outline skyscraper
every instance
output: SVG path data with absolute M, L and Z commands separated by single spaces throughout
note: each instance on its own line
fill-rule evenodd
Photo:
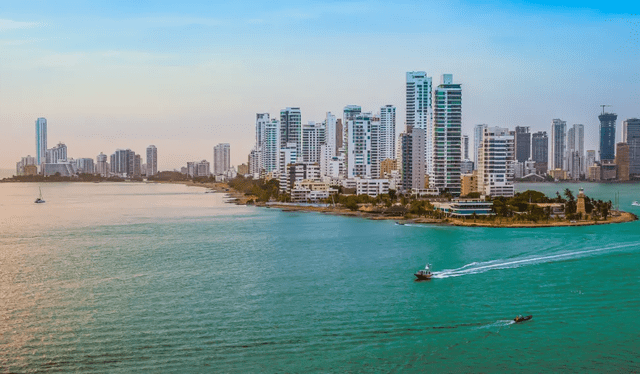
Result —
M 600 162 L 609 161 L 615 161 L 615 135 L 617 114 L 611 113 L 606 113 L 604 112 L 598 117 L 600 121 Z
M 380 119 L 374 116 L 370 113 L 361 113 L 347 120 L 348 130 L 348 143 L 347 178 L 359 177 L 364 178 L 375 178 L 379 175 L 378 146 Z
M 564 163 L 566 148 L 566 122 L 559 119 L 555 119 L 552 121 L 551 134 L 551 154 L 550 169 L 564 169 Z
M 324 125 L 311 121 L 307 124 L 302 125 L 302 154 L 303 162 L 316 163 L 320 163 L 321 146 L 325 141 L 325 129 Z
M 629 174 L 632 176 L 640 176 L 640 119 L 634 118 L 623 121 L 623 137 L 622 141 L 627 143 L 629 147 Z
M 149 145 L 146 150 L 147 168 L 146 175 L 148 176 L 152 176 L 157 174 L 157 148 L 153 145 Z
M 337 155 L 338 133 L 337 129 L 338 122 L 335 115 L 327 111 L 325 121 L 325 144 L 328 148 L 328 155 L 332 157 L 333 156 Z
M 566 157 L 567 161 L 567 171 L 572 179 L 579 179 L 581 175 L 585 173 L 584 160 L 584 126 L 580 124 L 574 124 L 567 132 L 567 153 Z
M 47 140 L 47 122 L 46 118 L 41 118 L 36 119 L 35 125 L 36 147 L 36 162 L 38 166 L 46 162 Z
M 463 155 L 463 159 L 465 160 L 469 160 L 469 136 L 467 135 L 463 135 L 462 139 Z
M 395 159 L 396 151 L 396 107 L 392 105 L 386 105 L 380 108 L 380 124 L 379 147 L 378 151 L 379 155 L 379 160 L 383 161 L 387 159 Z
M 425 158 L 427 174 L 431 175 L 433 166 L 433 140 L 432 136 L 433 132 L 432 83 L 432 78 L 427 76 L 426 72 L 421 71 L 406 72 L 406 129 L 407 133 L 412 132 L 413 128 L 421 128 L 426 130 Z
M 448 191 L 455 196 L 460 194 L 461 131 L 462 117 L 461 100 L 462 93 L 460 84 L 454 84 L 452 74 L 443 74 L 441 83 L 434 91 L 433 132 L 433 168 L 430 177 L 430 185 L 441 191 Z
M 264 143 L 262 153 L 262 158 L 265 172 L 268 173 L 274 172 L 278 170 L 278 166 L 279 160 L 281 143 L 280 142 L 280 121 L 273 119 L 265 125 Z
M 412 129 L 412 132 L 400 134 L 401 153 L 402 185 L 402 189 L 407 192 L 412 190 L 416 191 L 427 189 L 426 171 L 425 154 L 424 149 L 426 145 L 426 129 L 416 127 Z
M 474 163 L 476 169 L 478 169 L 479 155 L 479 150 L 482 146 L 482 135 L 483 137 L 484 129 L 489 126 L 485 124 L 477 124 L 474 128 Z
M 546 131 L 540 131 L 532 134 L 532 160 L 535 161 L 536 172 L 539 174 L 546 174 L 548 169 L 548 148 L 549 140 Z
M 253 171 L 259 173 L 261 169 L 264 169 L 263 150 L 264 146 L 266 126 L 270 121 L 270 117 L 269 113 L 256 113 L 255 133 L 255 142 L 254 163 L 258 165 L 258 170 Z
M 230 168 L 230 145 L 227 143 L 220 143 L 214 147 L 214 175 L 222 175 L 226 173 Z
M 107 177 L 109 172 L 108 168 L 107 159 L 107 155 L 101 152 L 100 154 L 96 156 L 96 168 L 95 173 L 103 177 Z
M 296 147 L 298 155 L 301 154 L 302 145 L 301 122 L 301 112 L 299 107 L 288 107 L 280 111 L 280 120 L 281 128 L 280 126 L 281 136 L 280 143 L 283 144 L 292 143 L 296 143 Z
M 516 161 L 523 163 L 529 159 L 531 154 L 530 152 L 531 146 L 531 138 L 530 127 L 515 126 L 515 157 Z

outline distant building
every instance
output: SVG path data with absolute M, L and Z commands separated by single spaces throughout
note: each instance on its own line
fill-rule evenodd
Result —
M 288 107 L 280 111 L 280 144 L 295 143 L 296 145 L 296 150 L 298 155 L 301 155 L 302 151 L 302 132 L 301 112 L 299 107 Z
M 23 157 L 22 156 L 21 161 L 17 162 L 16 167 L 16 174 L 17 176 L 28 175 L 27 173 L 26 175 L 25 167 L 32 165 L 36 165 L 36 170 L 37 168 L 37 160 L 36 158 L 29 155 L 27 157 Z
M 380 122 L 378 142 L 378 158 L 380 161 L 388 159 L 395 159 L 396 147 L 396 107 L 392 105 L 386 105 L 380 108 Z
M 94 174 L 95 173 L 94 166 L 94 162 L 92 158 L 81 158 L 76 160 L 77 170 L 78 173 L 90 174 Z
M 629 181 L 630 177 L 629 156 L 629 145 L 626 143 L 617 143 L 616 150 L 615 164 L 617 165 L 617 179 L 620 181 Z
M 46 151 L 46 163 L 58 163 L 67 161 L 67 146 L 63 143 L 59 142 L 58 145 Z
M 586 156 L 585 165 L 586 173 L 588 174 L 589 167 L 595 165 L 596 161 L 596 151 L 594 150 L 587 150 L 586 152 Z
M 412 71 L 406 73 L 406 133 L 412 133 L 413 129 L 418 128 L 423 129 L 427 135 L 423 139 L 425 142 L 425 146 L 419 148 L 424 150 L 425 155 L 418 158 L 425 158 L 425 162 L 426 174 L 431 175 L 433 166 L 433 129 L 432 83 L 432 78 L 428 76 L 425 71 Z
M 347 177 L 352 178 L 356 177 L 369 178 L 379 175 L 378 145 L 380 124 L 380 118 L 375 117 L 370 113 L 361 113 L 347 120 L 348 135 L 347 156 Z
M 103 177 L 107 177 L 109 174 L 108 164 L 107 159 L 108 159 L 106 155 L 101 152 L 100 154 L 96 156 L 96 160 L 95 173 Z
M 540 131 L 532 134 L 532 160 L 535 161 L 536 169 L 537 174 L 543 175 L 547 173 L 548 167 L 548 148 L 549 140 L 546 132 Z
M 424 150 L 426 143 L 426 130 L 421 128 L 416 127 L 409 133 L 404 133 L 401 138 L 402 154 L 402 189 L 405 191 L 417 191 L 429 188 L 428 181 L 428 177 L 426 169 L 426 158 Z
M 553 169 L 548 171 L 549 176 L 550 176 L 555 180 L 560 180 L 560 181 L 569 179 L 567 171 L 559 168 L 555 169 Z
M 601 170 L 601 180 L 607 181 L 611 181 L 616 180 L 618 176 L 617 169 L 617 165 L 614 160 L 606 160 L 602 162 L 601 162 L 600 166 Z
M 40 118 L 36 119 L 35 126 L 36 148 L 36 165 L 40 166 L 41 164 L 46 163 L 47 139 L 47 122 L 46 118 Z
M 111 155 L 110 160 L 110 168 L 111 173 L 117 175 L 121 177 L 131 177 L 134 175 L 135 153 L 129 149 L 117 149 L 114 154 Z
M 551 164 L 549 165 L 549 169 L 559 169 L 566 170 L 564 160 L 565 160 L 566 146 L 566 122 L 559 119 L 555 119 L 552 121 L 551 134 Z
M 464 160 L 469 160 L 469 136 L 467 135 L 463 135 L 462 138 L 462 153 L 463 151 L 462 158 Z
M 386 159 L 381 162 L 380 171 L 380 178 L 384 178 L 386 174 L 391 174 L 392 171 L 397 170 L 398 170 L 398 163 L 396 159 Z
M 220 175 L 225 174 L 230 168 L 230 145 L 227 143 L 222 143 L 214 146 L 214 175 Z
M 615 135 L 617 114 L 603 112 L 602 114 L 598 116 L 600 123 L 600 162 L 609 161 L 615 161 Z
M 24 168 L 23 175 L 28 176 L 33 176 L 37 175 L 37 166 L 34 164 L 28 164 L 30 165 L 25 165 Z
M 601 168 L 599 164 L 595 164 L 593 165 L 588 167 L 588 180 L 592 181 L 596 181 L 596 182 L 601 180 Z
M 288 165 L 297 163 L 299 159 L 298 156 L 296 143 L 288 143 L 280 149 L 279 155 L 278 172 L 280 176 L 288 172 Z
M 158 173 L 157 166 L 157 148 L 153 145 L 147 146 L 146 153 L 147 168 L 146 175 L 148 176 L 152 176 L 157 174 Z
M 530 127 L 515 126 L 515 159 L 519 162 L 523 163 L 528 160 L 531 156 L 531 136 Z
M 477 178 L 476 174 L 463 174 L 461 177 L 461 196 L 467 196 L 471 193 L 477 192 Z
M 514 158 L 514 137 L 507 128 L 493 127 L 486 127 L 482 137 L 482 145 L 479 149 L 478 174 L 478 190 L 482 195 L 491 196 L 503 196 L 510 197 L 514 196 L 515 189 L 513 183 L 514 177 L 512 168 L 510 167 Z
M 242 165 L 238 165 L 237 172 L 239 174 L 244 176 L 245 175 L 249 174 L 249 165 L 245 164 L 240 164 Z
M 376 197 L 382 194 L 389 194 L 389 179 L 366 179 L 356 178 L 356 195 L 367 195 L 372 197 Z
M 460 162 L 460 171 L 461 175 L 466 174 L 471 174 L 474 169 L 474 162 L 467 159 L 464 160 Z
M 325 142 L 325 125 L 311 121 L 307 124 L 302 125 L 302 157 L 304 162 L 319 163 L 321 155 L 321 147 Z
M 286 172 L 280 175 L 280 191 L 283 193 L 291 193 L 291 191 L 294 187 L 296 182 L 299 182 L 305 180 L 318 180 L 320 177 L 320 169 L 318 163 L 291 163 L 287 165 Z
M 484 129 L 488 127 L 488 125 L 484 124 L 477 124 L 479 125 L 475 125 L 474 130 L 474 160 L 473 158 L 475 168 L 477 169 L 478 165 L 479 149 L 482 145 L 482 138 L 484 131 Z
M 634 118 L 623 121 L 623 137 L 622 141 L 627 143 L 629 147 L 629 170 L 630 176 L 640 177 L 640 119 Z

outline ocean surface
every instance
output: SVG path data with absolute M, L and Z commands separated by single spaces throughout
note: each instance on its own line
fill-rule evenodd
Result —
M 519 229 L 400 225 L 389 222 L 225 204 L 225 194 L 204 194 L 205 189 L 178 185 L 127 183 L 12 184 L 0 184 L 0 372 L 163 373 L 342 372 L 526 372 L 531 373 L 640 372 L 640 222 L 583 227 Z M 584 184 L 586 195 L 612 201 L 618 191 L 621 209 L 640 213 L 630 202 L 640 199 L 640 185 Z M 520 191 L 532 187 L 552 195 L 569 187 L 577 193 L 578 184 L 519 184 Z M 429 262 L 437 274 L 432 281 L 415 282 L 413 273 Z M 532 314 L 534 319 L 517 325 L 511 322 L 517 314 Z M 46 204 L 34 204 L 40 186 Z

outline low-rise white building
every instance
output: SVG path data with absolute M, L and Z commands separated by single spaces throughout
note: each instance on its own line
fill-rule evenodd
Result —
M 356 191 L 357 195 L 368 195 L 372 197 L 375 197 L 382 194 L 389 194 L 389 179 L 356 179 Z

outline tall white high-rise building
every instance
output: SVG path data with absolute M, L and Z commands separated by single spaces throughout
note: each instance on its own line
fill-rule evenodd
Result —
M 151 145 L 146 148 L 147 169 L 146 174 L 147 172 L 147 176 L 152 176 L 157 174 L 158 173 L 157 166 L 157 149 L 155 145 Z
M 426 72 L 422 71 L 406 72 L 406 130 L 409 134 L 413 128 L 421 128 L 426 130 L 426 140 L 425 148 L 426 170 L 428 175 L 432 175 L 433 169 L 433 118 L 432 95 L 432 78 L 427 76 Z
M 580 179 L 581 174 L 585 174 L 584 149 L 584 126 L 581 124 L 574 124 L 567 132 L 566 169 L 572 179 Z
M 549 169 L 562 169 L 566 170 L 565 162 L 566 142 L 566 122 L 559 119 L 553 119 L 552 123 L 551 132 L 551 143 L 550 162 Z
M 278 171 L 279 158 L 279 154 L 281 146 L 280 139 L 280 121 L 276 119 L 272 119 L 271 121 L 265 124 L 265 129 L 264 142 L 262 152 L 262 160 L 265 173 L 270 173 Z
M 486 124 L 477 124 L 474 128 L 474 156 L 473 154 L 474 160 L 473 158 L 474 164 L 474 168 L 478 170 L 479 154 L 479 150 L 482 146 L 482 137 L 484 133 L 484 129 L 488 127 L 488 125 Z
M 347 150 L 348 154 L 347 165 L 347 178 L 359 177 L 364 178 L 376 178 L 379 174 L 378 143 L 380 119 L 374 116 L 370 113 L 360 113 L 351 119 L 347 120 L 348 140 Z
M 434 91 L 433 149 L 433 167 L 430 176 L 430 186 L 441 191 L 447 191 L 456 196 L 460 194 L 461 185 L 460 170 L 462 139 L 461 135 L 462 101 L 462 94 L 461 85 L 453 83 L 453 76 L 445 73 L 442 77 L 442 82 Z
M 302 148 L 302 137 L 301 128 L 302 124 L 301 119 L 301 112 L 299 107 L 288 107 L 285 109 L 281 110 L 280 115 L 281 144 L 296 143 L 297 154 L 301 154 Z
M 297 143 L 288 143 L 279 150 L 278 167 L 278 173 L 281 179 L 286 174 L 288 165 L 298 163 Z
M 36 150 L 36 162 L 38 166 L 46 162 L 47 142 L 47 122 L 46 118 L 38 118 L 35 123 Z
M 328 147 L 328 150 L 331 156 L 337 155 L 338 132 L 337 125 L 338 125 L 336 116 L 331 113 L 332 112 L 327 112 L 324 124 L 325 126 L 325 140 L 324 144 Z
M 320 163 L 321 150 L 321 146 L 325 141 L 325 129 L 324 125 L 311 121 L 307 124 L 302 125 L 302 156 L 303 162 L 312 163 Z
M 253 155 L 254 159 L 254 163 L 258 165 L 258 169 L 254 171 L 258 173 L 261 171 L 259 169 L 264 169 L 264 147 L 266 132 L 266 126 L 270 121 L 270 117 L 269 113 L 256 113 L 255 133 L 255 146 Z
M 45 163 L 56 163 L 67 162 L 67 146 L 63 143 L 59 142 L 56 146 L 50 149 L 47 149 L 46 154 Z
M 214 147 L 214 175 L 222 175 L 226 173 L 230 168 L 230 145 L 227 143 L 220 143 Z
M 513 170 L 510 165 L 513 163 L 515 147 L 514 146 L 514 135 L 507 128 L 493 127 L 486 127 L 483 132 L 482 143 L 478 151 L 478 190 L 481 194 L 489 196 L 505 196 L 510 197 L 514 196 L 514 179 Z
M 397 150 L 396 147 L 396 107 L 392 105 L 386 105 L 380 108 L 379 149 L 379 162 L 383 161 L 387 159 L 395 159 Z
M 107 160 L 108 156 L 101 152 L 100 154 L 96 156 L 96 174 L 97 174 L 103 177 L 107 177 L 109 173 Z

